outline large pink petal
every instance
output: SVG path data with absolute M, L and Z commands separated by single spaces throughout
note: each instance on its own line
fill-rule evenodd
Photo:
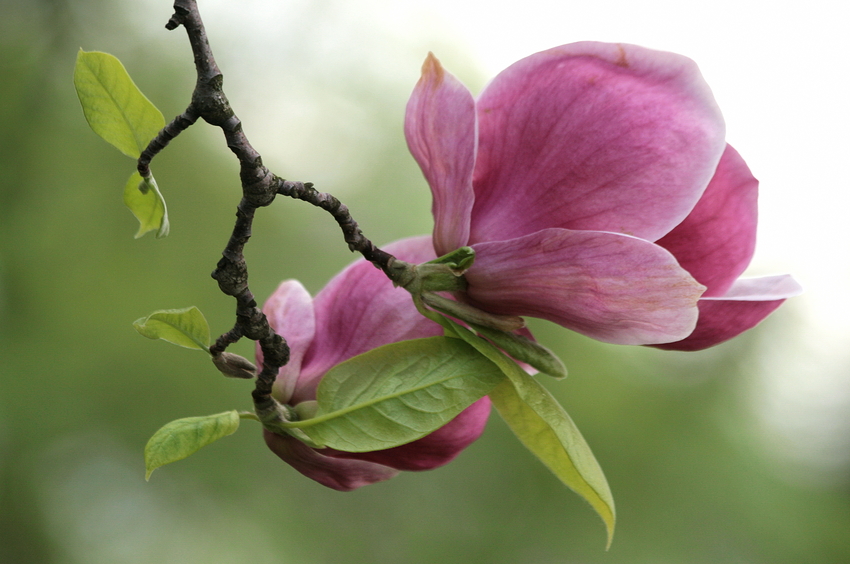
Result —
M 749 264 L 755 248 L 757 217 L 758 184 L 741 156 L 728 144 L 717 169 L 702 198 L 684 221 L 656 243 L 674 253 L 682 267 L 708 288 L 703 297 L 723 296 Z
M 303 360 L 300 375 L 292 399 L 293 403 L 315 399 L 315 390 L 323 375 L 336 364 L 382 345 L 410 339 L 441 335 L 441 327 L 418 313 L 408 292 L 401 288 L 395 288 L 383 272 L 361 258 L 331 280 L 328 284 L 314 299 L 316 330 L 312 344 Z M 413 263 L 420 263 L 436 258 L 429 236 L 422 236 L 399 241 L 383 248 L 398 258 Z
M 799 294 L 803 290 L 788 274 L 754 279 L 739 279 L 731 287 L 724 296 L 704 298 L 699 301 L 699 318 L 696 329 L 686 338 L 681 341 L 654 346 L 668 350 L 693 351 L 700 350 L 716 345 L 730 339 L 755 326 L 782 304 L 785 299 Z
M 490 411 L 490 399 L 485 396 L 473 404 L 440 429 L 420 439 L 398 447 L 377 451 L 358 453 L 350 453 L 339 451 L 326 452 L 331 456 L 343 458 L 365 460 L 406 471 L 430 470 L 446 464 L 452 460 L 481 435 L 486 424 Z
M 472 181 L 476 141 L 475 104 L 470 91 L 452 75 L 445 70 L 430 52 L 422 68 L 422 74 L 407 105 L 404 130 L 409 149 L 421 168 L 431 188 L 433 199 L 432 211 L 435 219 L 434 246 L 438 255 L 442 255 L 467 244 L 469 232 L 469 221 L 474 199 Z
M 293 437 L 274 434 L 268 431 L 264 431 L 264 438 L 269 448 L 282 459 L 304 475 L 330 488 L 342 491 L 350 491 L 363 486 L 389 479 L 398 474 L 397 470 L 378 464 L 360 460 L 347 460 L 326 456 L 309 447 Z
M 615 233 L 549 229 L 509 241 L 475 244 L 476 262 L 466 275 L 469 284 L 468 297 L 483 309 L 494 313 L 544 318 L 601 341 L 622 344 L 647 344 L 680 340 L 692 332 L 697 318 L 696 302 L 704 289 L 680 266 L 669 252 L 644 240 Z
M 724 148 L 724 122 L 711 93 L 693 61 L 682 56 L 627 45 L 584 42 L 557 47 L 525 58 L 499 74 L 481 95 L 477 103 L 479 141 L 474 174 L 475 199 L 469 243 L 504 240 L 552 227 L 624 233 L 654 241 L 680 223 L 695 205 L 712 176 Z
M 263 311 L 273 329 L 286 340 L 290 350 L 290 357 L 288 363 L 280 369 L 274 387 L 273 396 L 283 403 L 288 402 L 294 390 L 301 368 L 303 358 L 312 342 L 315 334 L 315 318 L 312 298 L 298 280 L 287 280 L 282 283 L 264 304 Z M 258 362 L 262 362 L 262 355 L 259 346 L 257 346 Z

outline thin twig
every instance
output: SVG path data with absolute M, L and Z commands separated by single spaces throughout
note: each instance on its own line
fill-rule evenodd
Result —
M 223 89 L 223 76 L 216 63 L 195 0 L 174 0 L 174 13 L 165 26 L 171 31 L 182 25 L 186 30 L 194 57 L 197 79 L 189 107 L 166 126 L 149 145 L 139 158 L 137 168 L 143 177 L 150 177 L 149 163 L 168 143 L 200 118 L 222 130 L 228 147 L 239 160 L 242 197 L 237 209 L 237 218 L 230 238 L 212 275 L 222 292 L 236 299 L 236 322 L 232 329 L 218 338 L 211 351 L 216 356 L 244 336 L 259 343 L 263 358 L 263 364 L 252 393 L 257 413 L 269 413 L 276 409 L 276 403 L 271 396 L 272 387 L 280 368 L 288 362 L 290 352 L 286 341 L 274 331 L 257 304 L 248 284 L 248 272 L 243 251 L 250 237 L 256 209 L 270 205 L 279 194 L 308 202 L 329 212 L 340 226 L 349 249 L 361 254 L 395 281 L 392 267 L 394 257 L 378 248 L 364 236 L 345 205 L 333 196 L 315 190 L 312 184 L 286 181 L 271 173 L 263 164 L 260 154 L 253 148 L 242 130 L 241 122 L 232 109 Z
M 278 194 L 301 200 L 328 211 L 338 223 L 343 233 L 345 241 L 352 252 L 359 252 L 370 262 L 385 273 L 393 282 L 397 282 L 395 274 L 390 268 L 394 260 L 394 256 L 377 247 L 367 238 L 363 234 L 357 223 L 351 216 L 348 208 L 335 197 L 329 194 L 320 192 L 314 188 L 312 183 L 293 182 L 279 179 L 278 188 Z

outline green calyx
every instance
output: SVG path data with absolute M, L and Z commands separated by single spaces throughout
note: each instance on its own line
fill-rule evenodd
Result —
M 428 262 L 417 265 L 412 264 L 396 259 L 389 264 L 390 274 L 396 285 L 404 288 L 414 295 L 420 295 L 427 292 L 447 292 L 464 291 L 469 287 L 463 275 L 473 265 L 476 252 L 470 247 L 462 247 L 443 256 Z
M 424 264 L 414 265 L 396 259 L 390 263 L 390 275 L 396 285 L 405 288 L 413 297 L 414 301 L 421 310 L 423 304 L 432 309 L 468 323 L 489 327 L 501 331 L 514 331 L 525 326 L 521 317 L 497 315 L 486 312 L 468 304 L 441 296 L 437 292 L 464 292 L 469 288 L 464 273 L 474 264 L 475 252 L 471 247 L 462 247 Z

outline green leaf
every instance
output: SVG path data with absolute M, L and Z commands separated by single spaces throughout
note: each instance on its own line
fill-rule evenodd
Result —
M 240 421 L 240 414 L 235 410 L 212 415 L 184 418 L 173 421 L 160 428 L 149 440 L 144 451 L 147 481 L 155 469 L 170 463 L 186 458 L 203 447 L 225 436 L 232 434 L 238 429 Z
M 514 316 L 493 314 L 479 309 L 471 305 L 449 299 L 432 292 L 425 292 L 421 294 L 422 302 L 440 313 L 474 324 L 487 326 L 500 331 L 511 332 L 522 328 L 526 325 L 522 317 Z
M 165 125 L 163 115 L 141 92 L 131 79 L 121 62 L 110 54 L 99 52 L 87 52 L 79 50 L 74 71 L 74 84 L 86 119 L 93 131 L 129 157 L 136 159 Z
M 481 335 L 492 341 L 495 345 L 516 359 L 526 363 L 543 373 L 561 380 L 567 376 L 567 370 L 563 363 L 552 351 L 540 344 L 516 333 L 501 331 L 472 323 L 470 325 Z
M 562 482 L 590 503 L 606 525 L 609 547 L 613 536 L 616 518 L 613 498 L 603 472 L 579 430 L 564 409 L 546 389 L 497 348 L 449 319 L 445 318 L 440 322 L 498 366 L 508 378 L 489 394 L 495 408 L 524 445 L 544 463 Z
M 284 424 L 284 427 L 301 429 L 314 443 L 349 452 L 362 452 L 385 449 L 405 444 L 429 434 L 447 423 L 467 407 L 491 391 L 504 377 L 500 369 L 461 340 L 444 337 L 433 337 L 395 343 L 378 348 L 339 364 L 325 375 L 317 391 L 318 410 L 314 418 Z
M 475 252 L 473 248 L 467 246 L 461 247 L 425 264 L 443 264 L 447 265 L 459 275 L 466 271 L 473 265 L 475 258 Z
M 161 339 L 188 348 L 205 350 L 209 352 L 210 331 L 206 319 L 197 307 L 193 306 L 188 308 L 168 310 L 159 310 L 146 317 L 136 320 L 133 324 L 134 328 L 142 335 L 151 339 Z
M 613 498 L 603 472 L 579 430 L 566 412 L 553 396 L 538 382 L 526 374 L 523 383 L 518 386 L 516 381 L 506 381 L 491 392 L 490 397 L 496 410 L 523 444 L 534 454 L 566 485 L 590 503 L 606 525 L 608 548 L 613 538 L 616 517 Z
M 170 228 L 166 205 L 153 176 L 147 179 L 142 178 L 138 172 L 134 172 L 125 185 L 123 197 L 125 204 L 139 221 L 140 227 L 134 238 L 139 238 L 148 232 L 156 230 L 156 238 L 162 238 L 168 235 Z

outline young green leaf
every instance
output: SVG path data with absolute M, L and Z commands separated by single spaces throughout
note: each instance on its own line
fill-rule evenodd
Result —
M 491 341 L 498 347 L 514 358 L 528 364 L 543 373 L 561 380 L 567 376 L 567 370 L 563 363 L 552 351 L 540 344 L 516 333 L 501 331 L 485 326 L 469 323 L 477 332 Z
M 284 427 L 299 428 L 316 443 L 344 451 L 361 452 L 386 449 L 408 443 L 432 432 L 446 424 L 464 409 L 491 391 L 505 377 L 499 368 L 461 340 L 443 336 L 401 342 L 383 346 L 339 364 L 325 375 L 317 391 L 318 410 L 314 418 L 284 424 Z
M 123 195 L 124 202 L 141 224 L 134 238 L 139 238 L 148 232 L 156 230 L 156 238 L 162 238 L 168 235 L 170 227 L 165 202 L 152 175 L 147 179 L 142 178 L 138 172 L 134 172 L 126 183 Z
M 613 498 L 602 470 L 580 432 L 564 409 L 546 389 L 495 346 L 445 317 L 443 322 L 457 335 L 498 366 L 508 378 L 489 394 L 495 408 L 524 445 L 544 463 L 562 482 L 590 503 L 606 525 L 609 547 L 613 537 L 615 522 L 615 512 Z
M 492 314 L 481 310 L 471 305 L 449 299 L 432 292 L 425 292 L 421 294 L 421 301 L 434 310 L 469 323 L 491 327 L 497 330 L 510 332 L 520 329 L 526 325 L 522 317 L 515 316 Z
M 461 247 L 425 264 L 444 264 L 449 266 L 459 274 L 463 274 L 467 270 L 473 265 L 475 257 L 475 250 L 470 246 Z
M 613 498 L 603 472 L 579 430 L 561 405 L 541 384 L 526 374 L 519 386 L 513 379 L 498 386 L 489 394 L 496 410 L 523 444 L 545 464 L 562 482 L 591 504 L 607 526 L 607 547 L 612 541 L 616 519 Z
M 205 350 L 209 352 L 210 331 L 206 319 L 197 307 L 193 306 L 188 308 L 168 310 L 159 310 L 146 317 L 136 320 L 133 324 L 134 328 L 142 335 L 151 339 L 161 339 L 188 348 Z
M 141 92 L 131 79 L 121 62 L 113 56 L 103 52 L 87 52 L 80 50 L 77 57 L 74 74 L 74 83 L 85 117 L 92 130 L 127 156 L 136 159 L 165 125 L 163 115 Z
M 155 469 L 170 463 L 186 458 L 203 447 L 223 437 L 234 433 L 239 428 L 240 418 L 238 411 L 234 410 L 213 415 L 185 418 L 173 421 L 160 428 L 149 440 L 144 451 L 147 481 Z

